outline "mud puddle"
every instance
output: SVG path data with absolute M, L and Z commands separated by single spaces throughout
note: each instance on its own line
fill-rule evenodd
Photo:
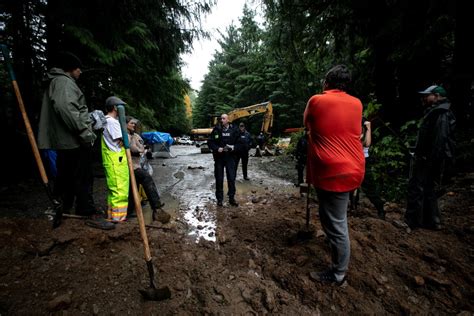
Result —
M 223 211 L 230 207 L 225 200 L 223 208 L 216 208 L 214 169 L 214 162 L 211 154 L 201 154 L 200 149 L 193 146 L 172 146 L 171 151 L 175 158 L 164 159 L 158 158 L 151 161 L 155 171 L 154 177 L 166 206 L 165 209 L 179 222 L 185 223 L 187 234 L 193 241 L 198 242 L 202 239 L 214 242 L 216 241 L 216 230 L 218 226 L 216 212 Z M 289 180 L 272 177 L 264 170 L 259 170 L 257 160 L 266 158 L 249 157 L 248 175 L 251 181 L 244 180 L 242 175 L 241 164 L 237 172 L 236 188 L 237 192 L 236 199 L 239 204 L 252 204 L 252 198 L 270 189 L 274 192 L 285 193 L 294 192 L 295 188 Z M 228 190 L 226 181 L 224 178 L 224 190 L 225 198 Z

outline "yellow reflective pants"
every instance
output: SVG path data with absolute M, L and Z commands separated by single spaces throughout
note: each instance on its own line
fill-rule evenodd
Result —
M 123 146 L 120 152 L 110 151 L 102 137 L 102 159 L 106 177 L 108 192 L 107 198 L 108 210 L 108 219 L 114 221 L 122 221 L 126 219 L 128 204 L 129 182 L 129 171 L 125 149 Z

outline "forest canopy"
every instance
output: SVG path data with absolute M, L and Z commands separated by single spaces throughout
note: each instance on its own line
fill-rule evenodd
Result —
M 178 135 L 188 133 L 190 129 L 210 126 L 209 116 L 266 101 L 273 102 L 275 119 L 272 133 L 278 136 L 285 128 L 302 126 L 302 114 L 309 96 L 321 92 L 321 80 L 332 65 L 343 63 L 351 68 L 354 80 L 349 92 L 362 100 L 366 109 L 386 129 L 378 131 L 401 138 L 404 125 L 422 116 L 418 91 L 432 84 L 442 84 L 447 90 L 460 127 L 472 124 L 473 50 L 469 44 L 472 26 L 468 16 L 470 12 L 468 1 L 426 0 L 420 1 L 394 0 L 390 1 L 262 0 L 252 0 L 261 10 L 263 23 L 257 23 L 256 12 L 245 6 L 239 21 L 222 30 L 219 39 L 221 49 L 215 52 L 199 91 L 193 91 L 183 75 L 181 54 L 192 52 L 192 44 L 208 35 L 203 29 L 201 22 L 212 10 L 216 0 L 187 1 L 121 0 L 82 1 L 76 0 L 9 0 L 0 2 L 0 42 L 9 47 L 18 83 L 33 127 L 37 126 L 46 71 L 54 64 L 54 56 L 61 50 L 71 51 L 82 60 L 83 72 L 78 83 L 85 95 L 90 110 L 103 108 L 104 100 L 111 95 L 117 95 L 127 102 L 127 113 L 139 118 L 145 127 Z M 28 148 L 22 121 L 5 67 L 0 67 L 1 107 L 0 114 L 7 119 L 1 134 L 12 134 L 4 144 L 9 148 Z M 260 122 L 249 119 L 251 132 L 257 132 Z M 8 162 L 20 164 L 27 160 L 13 158 Z

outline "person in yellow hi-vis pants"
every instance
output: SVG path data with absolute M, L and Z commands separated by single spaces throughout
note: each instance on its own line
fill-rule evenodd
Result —
M 118 119 L 118 114 L 116 106 L 120 104 L 126 104 L 121 100 L 114 96 L 107 98 L 105 106 L 107 113 L 106 117 L 107 123 L 103 133 L 102 142 L 102 153 L 103 165 L 105 169 L 108 191 L 107 201 L 108 207 L 108 219 L 112 221 L 117 222 L 126 220 L 128 204 L 129 182 L 129 172 L 125 148 L 124 149 L 121 128 Z

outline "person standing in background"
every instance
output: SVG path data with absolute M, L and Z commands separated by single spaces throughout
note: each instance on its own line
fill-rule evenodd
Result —
M 411 229 L 422 227 L 437 230 L 441 229 L 441 216 L 438 201 L 443 175 L 447 166 L 454 163 L 454 156 L 455 146 L 454 133 L 456 122 L 454 115 L 450 109 L 451 105 L 448 99 L 446 98 L 447 94 L 444 88 L 435 84 L 418 93 L 422 96 L 422 102 L 426 109 L 418 133 L 416 141 L 414 157 L 413 171 L 409 179 L 407 196 L 407 206 L 405 216 L 405 220 Z
M 245 129 L 244 123 L 240 123 L 239 125 L 238 138 L 235 147 L 235 154 L 236 160 L 235 164 L 236 174 L 238 169 L 239 161 L 242 160 L 242 169 L 244 180 L 249 180 L 247 171 L 249 156 L 249 151 L 252 146 L 252 141 L 250 133 Z

